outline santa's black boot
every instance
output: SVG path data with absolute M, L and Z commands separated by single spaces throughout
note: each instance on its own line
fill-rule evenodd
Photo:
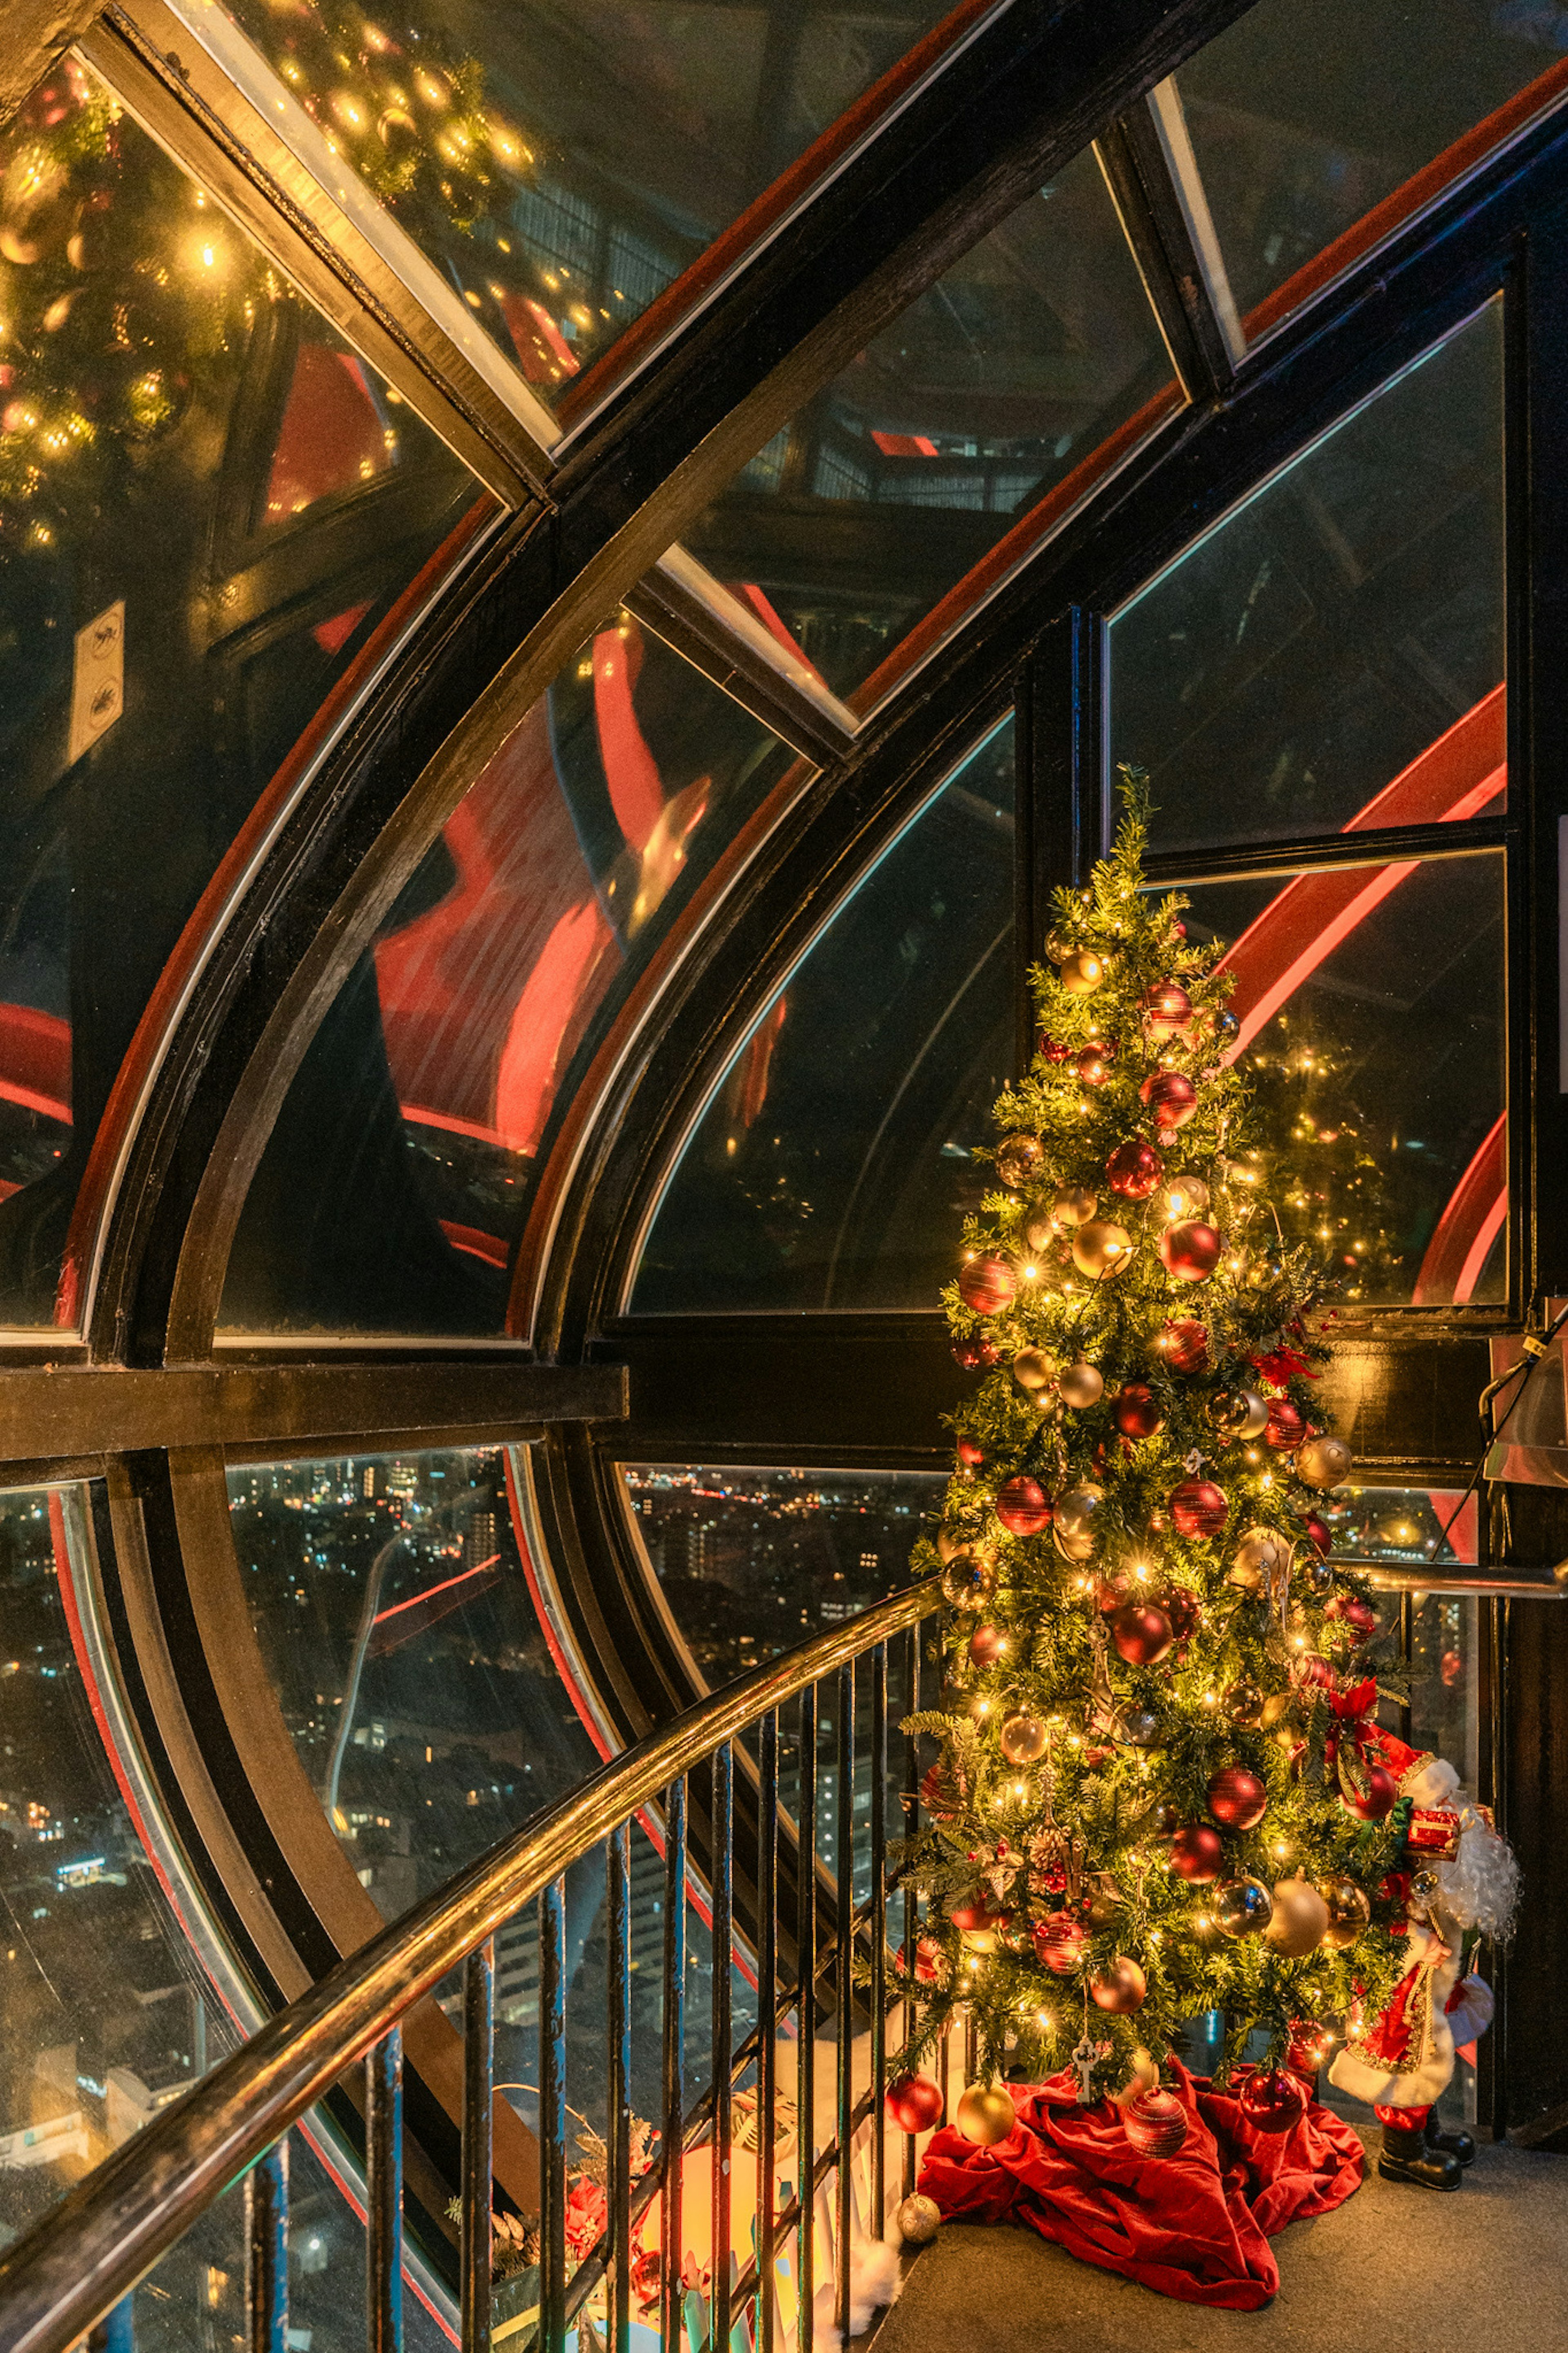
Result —
M 1455 2190 L 1461 2185 L 1462 2167 L 1458 2158 L 1441 2147 L 1429 2147 L 1423 2126 L 1401 2126 L 1384 2124 L 1378 2171 L 1383 2178 L 1430 2189 Z
M 1467 2130 L 1445 2131 L 1440 2126 L 1435 2107 L 1428 2115 L 1425 2129 L 1425 2139 L 1427 2149 L 1447 2153 L 1461 2168 L 1470 2166 L 1476 2155 L 1476 2141 Z

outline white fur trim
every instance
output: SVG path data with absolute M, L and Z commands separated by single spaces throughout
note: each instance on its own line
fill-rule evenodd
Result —
M 1489 2029 L 1494 2015 L 1495 2002 L 1491 1987 L 1479 1976 L 1472 1974 L 1464 1979 L 1459 1988 L 1461 2000 L 1445 2017 L 1456 2050 L 1476 2040 Z
M 1441 1808 L 1459 1787 L 1459 1774 L 1448 1760 L 1433 1756 L 1422 1759 L 1407 1772 L 1401 1784 L 1401 1793 L 1411 1798 L 1418 1808 Z

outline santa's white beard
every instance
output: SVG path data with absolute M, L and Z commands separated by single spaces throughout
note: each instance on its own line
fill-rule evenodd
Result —
M 1466 1806 L 1457 1856 L 1437 1867 L 1440 1914 L 1462 1929 L 1478 1929 L 1489 1937 L 1503 1939 L 1510 1934 L 1519 1897 L 1520 1877 L 1518 1863 L 1508 1842 L 1489 1829 L 1480 1816 Z

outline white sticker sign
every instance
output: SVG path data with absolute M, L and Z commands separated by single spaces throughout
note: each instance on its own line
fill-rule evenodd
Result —
M 76 633 L 68 765 L 76 762 L 118 719 L 123 708 L 123 657 L 125 606 L 121 598 Z

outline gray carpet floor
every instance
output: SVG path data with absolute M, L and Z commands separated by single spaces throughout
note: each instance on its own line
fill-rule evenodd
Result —
M 1420 2192 L 1379 2179 L 1373 2164 L 1360 2191 L 1334 2214 L 1293 2225 L 1273 2242 L 1282 2283 L 1274 2303 L 1254 2314 L 1179 2304 L 1081 2263 L 1025 2228 L 944 2225 L 936 2242 L 911 2261 L 902 2293 L 874 2337 L 875 2353 L 1229 2353 L 1244 2346 L 1252 2353 L 1568 2353 L 1568 2160 L 1483 2143 L 1459 2192 Z

